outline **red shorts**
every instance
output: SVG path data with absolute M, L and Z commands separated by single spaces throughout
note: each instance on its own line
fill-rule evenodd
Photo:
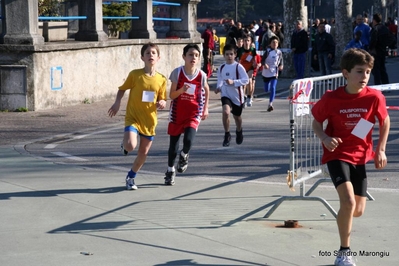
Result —
M 178 124 L 176 123 L 169 122 L 168 127 L 167 133 L 172 136 L 177 136 L 183 134 L 186 128 L 190 127 L 195 129 L 196 130 L 197 130 L 200 123 L 199 121 L 195 120 L 187 120 L 186 122 Z

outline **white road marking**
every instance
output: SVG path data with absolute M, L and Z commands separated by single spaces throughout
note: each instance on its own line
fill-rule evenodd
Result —
M 89 160 L 79 157 L 75 156 L 62 152 L 52 152 L 52 154 L 68 159 L 78 161 L 87 161 Z

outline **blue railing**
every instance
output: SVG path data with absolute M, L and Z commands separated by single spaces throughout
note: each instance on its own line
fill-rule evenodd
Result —
M 42 16 L 38 17 L 38 20 L 76 20 L 87 19 L 87 16 Z
M 136 16 L 103 16 L 103 19 L 111 19 L 109 20 L 118 19 L 140 19 L 140 17 Z
M 178 3 L 165 2 L 161 1 L 153 1 L 153 5 L 164 5 L 175 6 L 179 6 L 182 4 Z

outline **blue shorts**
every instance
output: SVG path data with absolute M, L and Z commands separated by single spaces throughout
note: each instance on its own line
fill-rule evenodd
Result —
M 154 139 L 154 136 L 148 136 L 144 135 L 139 132 L 138 131 L 135 127 L 131 126 L 127 126 L 124 128 L 124 132 L 132 132 L 136 133 L 136 134 L 144 137 L 151 141 L 155 140 Z

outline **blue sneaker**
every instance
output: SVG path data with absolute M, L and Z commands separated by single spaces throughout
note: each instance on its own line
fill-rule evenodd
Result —
M 137 190 L 138 188 L 135 184 L 134 178 L 129 178 L 127 175 L 126 180 L 126 189 L 129 190 Z

